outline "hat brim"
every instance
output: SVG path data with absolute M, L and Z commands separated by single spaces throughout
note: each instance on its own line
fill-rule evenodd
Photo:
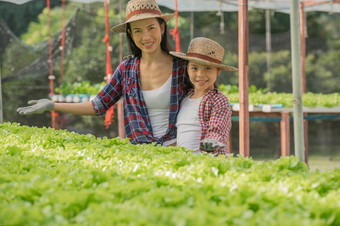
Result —
M 200 58 L 187 56 L 185 53 L 176 52 L 172 51 L 170 51 L 170 54 L 176 57 L 193 62 L 195 62 L 199 64 L 206 65 L 214 67 L 219 68 L 226 71 L 238 71 L 238 69 L 234 67 L 225 65 L 224 64 L 220 64 L 208 61 Z
M 144 14 L 137 15 L 133 17 L 127 21 L 121 24 L 115 26 L 110 29 L 113 32 L 122 33 L 126 32 L 126 30 L 127 24 L 135 21 L 152 18 L 162 18 L 166 23 L 175 16 L 175 13 L 162 15 L 161 16 L 151 13 L 142 13 Z

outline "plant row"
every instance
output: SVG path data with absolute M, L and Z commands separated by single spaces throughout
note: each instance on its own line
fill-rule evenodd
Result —
M 126 139 L 112 138 L 98 138 L 89 134 L 79 134 L 62 130 L 24 126 L 14 123 L 0 124 L 0 210 L 0 225 L 319 225 L 340 225 L 340 169 L 326 172 L 316 171 L 310 172 L 306 164 L 293 157 L 283 157 L 274 161 L 257 161 L 240 156 L 217 157 L 207 154 L 195 154 L 190 150 L 177 147 L 162 147 L 151 144 L 145 145 L 133 145 Z
M 271 104 L 269 105 L 281 104 L 285 107 L 293 107 L 293 93 L 282 93 L 270 92 L 266 89 L 258 89 L 254 86 L 249 86 L 249 104 L 257 105 L 264 104 Z M 308 92 L 303 94 L 302 98 L 303 106 L 308 107 L 326 107 L 330 108 L 331 107 L 340 106 L 340 93 L 333 93 L 329 94 L 315 93 Z M 219 88 L 229 99 L 230 103 L 239 103 L 239 90 L 237 86 L 235 86 L 220 84 Z
M 285 107 L 293 107 L 293 93 L 282 93 L 270 92 L 266 89 L 258 89 L 254 86 L 249 86 L 249 104 L 257 105 L 266 104 L 274 105 L 281 104 Z M 308 92 L 303 94 L 303 106 L 308 107 L 331 107 L 340 106 L 340 93 L 333 93 L 329 94 L 315 93 Z M 80 94 L 95 95 L 105 86 L 105 82 L 98 84 L 92 84 L 88 81 L 82 81 L 84 82 L 68 83 L 64 83 L 62 87 L 56 88 L 56 91 L 65 95 L 72 94 Z M 233 85 L 227 85 L 221 84 L 219 88 L 229 99 L 230 103 L 239 103 L 239 91 L 237 86 Z M 78 100 L 73 102 L 79 102 Z

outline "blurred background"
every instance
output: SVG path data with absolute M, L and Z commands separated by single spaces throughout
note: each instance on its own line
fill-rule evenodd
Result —
M 49 44 L 48 11 L 46 7 L 46 0 L 36 0 L 19 5 L 0 1 L 0 68 L 2 88 L 3 116 L 4 122 L 17 122 L 24 125 L 43 127 L 51 127 L 51 114 L 45 113 L 40 115 L 22 116 L 15 112 L 18 107 L 25 106 L 28 100 L 44 98 L 48 98 L 49 90 L 49 63 L 48 58 Z M 55 89 L 67 84 L 79 83 L 87 81 L 91 84 L 103 83 L 106 75 L 106 44 L 102 41 L 105 36 L 105 8 L 103 2 L 88 3 L 84 4 L 67 0 L 64 11 L 60 0 L 51 1 L 51 28 L 53 44 L 53 73 L 56 78 L 54 82 Z M 272 92 L 292 92 L 290 32 L 290 21 L 289 14 L 252 8 L 249 12 L 249 85 L 253 85 L 260 89 L 267 89 Z M 327 12 L 307 12 L 306 17 L 306 30 L 308 35 L 306 39 L 306 91 L 316 93 L 340 93 L 340 14 Z M 224 60 L 225 64 L 238 67 L 238 12 L 179 12 L 178 24 L 181 52 L 186 51 L 191 38 L 201 36 L 209 37 L 221 44 L 226 50 Z M 309 139 L 309 150 L 311 165 L 322 159 L 327 162 L 324 167 L 340 167 L 340 118 L 310 120 L 308 133 Z M 251 156 L 255 159 L 274 159 L 280 157 L 280 122 L 258 122 L 250 121 L 250 146 Z M 81 133 L 91 133 L 99 137 L 118 137 L 116 110 L 114 122 L 107 130 L 104 125 L 104 118 L 100 117 L 79 116 L 67 114 L 60 114 L 60 128 Z M 121 18 L 125 19 L 126 0 L 122 0 L 122 5 L 117 1 L 109 1 L 109 21 L 110 27 L 119 23 Z M 111 53 L 111 63 L 114 71 L 120 61 L 119 34 L 110 33 Z M 218 80 L 219 84 L 238 85 L 238 72 L 223 72 Z M 63 82 L 60 81 L 61 62 L 60 45 L 63 12 L 65 16 L 65 41 L 63 67 Z M 268 48 L 266 41 L 266 12 L 270 19 L 271 50 L 270 55 L 270 68 L 268 68 Z M 238 153 L 238 121 L 233 121 L 232 136 L 233 153 Z M 129 55 L 124 33 L 122 42 L 123 56 Z M 294 154 L 293 125 L 291 123 L 291 154 Z M 161 6 L 162 13 L 173 13 L 172 9 Z M 174 18 L 168 24 L 169 29 L 176 27 Z M 175 49 L 175 43 L 169 33 L 169 40 Z M 119 13 L 122 7 L 122 15 Z

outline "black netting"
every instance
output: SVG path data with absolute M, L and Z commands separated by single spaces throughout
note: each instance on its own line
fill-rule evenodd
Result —
M 1 38 L 4 33 L 4 44 L 0 44 L 1 55 L 4 51 L 7 45 L 13 40 L 19 43 L 22 48 L 26 48 L 28 52 L 29 51 L 40 52 L 39 56 L 32 61 L 28 64 L 23 66 L 22 68 L 16 69 L 14 73 L 2 79 L 2 83 L 4 83 L 17 80 L 22 79 L 29 75 L 33 75 L 35 77 L 45 76 L 49 74 L 49 67 L 50 69 L 49 60 L 49 47 L 48 42 L 43 42 L 33 47 L 28 46 L 20 41 L 8 28 L 5 23 L 1 19 Z M 78 9 L 73 16 L 65 26 L 65 33 L 64 52 L 65 56 L 69 53 L 72 48 L 74 38 L 75 34 L 73 31 L 76 25 L 76 21 Z M 52 41 L 52 60 L 53 64 L 59 63 L 61 55 L 61 42 L 62 36 L 61 31 L 55 35 Z
M 0 57 L 2 56 L 5 51 L 6 46 L 10 43 L 13 38 L 17 38 L 16 37 L 11 31 L 8 27 L 4 20 L 0 17 L 0 35 L 1 39 L 0 46 Z

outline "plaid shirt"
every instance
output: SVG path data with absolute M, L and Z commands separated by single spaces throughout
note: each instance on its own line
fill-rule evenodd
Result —
M 232 112 L 230 106 L 228 98 L 218 89 L 212 89 L 203 97 L 200 103 L 199 110 L 199 118 L 201 126 L 201 136 L 200 140 L 209 139 L 214 139 L 226 144 L 227 139 L 231 128 L 231 116 Z M 214 154 L 222 154 L 227 155 L 228 151 L 227 147 L 215 151 Z
M 147 108 L 142 92 L 141 88 L 139 66 L 140 62 L 139 58 L 125 59 L 116 69 L 109 83 L 92 99 L 92 103 L 97 115 L 105 115 L 106 111 L 122 97 L 123 98 L 124 118 L 124 122 L 126 135 L 133 144 L 150 143 L 162 144 L 166 141 L 173 140 L 176 136 L 176 118 L 179 110 L 180 102 L 186 95 L 191 85 L 186 68 L 187 65 L 185 61 L 178 58 L 173 58 L 172 83 L 170 97 L 170 105 L 169 124 L 165 136 L 158 138 L 154 138 L 151 123 Z

